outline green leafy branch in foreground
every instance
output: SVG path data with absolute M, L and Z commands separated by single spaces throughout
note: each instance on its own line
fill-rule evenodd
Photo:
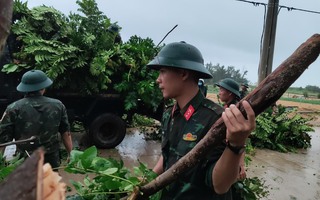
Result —
M 24 161 L 24 158 L 20 158 L 20 156 L 19 154 L 13 157 L 14 158 L 9 161 L 6 161 L 6 158 L 0 152 L 0 182 L 1 182 L 10 174 Z
M 66 199 L 82 200 L 111 199 L 120 199 L 133 192 L 134 188 L 153 180 L 157 175 L 140 162 L 140 167 L 133 167 L 133 176 L 128 168 L 125 168 L 122 160 L 118 161 L 109 157 L 108 159 L 97 156 L 97 148 L 93 146 L 83 151 L 74 150 L 71 152 L 70 163 L 66 166 L 65 171 L 69 173 L 78 174 L 86 174 L 83 182 L 70 180 L 77 192 L 75 196 L 70 196 Z M 155 194 L 149 198 L 155 200 L 159 199 L 159 194 Z

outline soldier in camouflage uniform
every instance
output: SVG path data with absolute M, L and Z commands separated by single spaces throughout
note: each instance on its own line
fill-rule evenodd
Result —
M 240 96 L 241 99 L 245 97 L 248 93 L 248 89 L 249 87 L 248 83 L 244 82 L 246 83 L 242 83 L 241 85 Z
M 219 87 L 219 96 L 221 100 L 224 104 L 224 108 L 228 108 L 231 104 L 235 104 L 234 105 L 238 103 L 240 99 L 239 84 L 231 78 L 226 78 L 224 79 L 223 79 L 217 83 L 215 85 Z M 245 153 L 242 153 L 242 158 L 239 164 L 239 171 L 238 180 L 242 180 L 246 178 L 245 163 Z M 241 195 L 237 193 L 236 189 L 237 188 L 233 186 L 232 190 L 233 194 L 233 199 L 241 199 Z
M 184 42 L 176 42 L 164 46 L 159 53 L 147 66 L 152 69 L 159 70 L 159 76 L 156 80 L 160 88 L 165 99 L 174 99 L 176 103 L 165 110 L 162 121 L 162 154 L 153 170 L 159 175 L 168 169 L 191 150 L 204 136 L 221 114 L 228 130 L 226 134 L 227 142 L 221 144 L 210 150 L 207 157 L 201 161 L 193 168 L 164 189 L 162 193 L 162 200 L 178 200 L 199 199 L 204 200 L 211 199 L 232 199 L 232 195 L 229 189 L 236 180 L 239 170 L 238 166 L 244 149 L 245 140 L 255 126 L 255 120 L 254 113 L 247 101 L 243 103 L 247 113 L 248 120 L 245 119 L 237 108 L 233 104 L 223 112 L 223 108 L 211 101 L 205 98 L 201 93 L 197 84 L 200 78 L 212 78 L 211 74 L 204 66 L 204 62 L 200 51 L 195 47 Z
M 60 161 L 59 148 L 60 146 L 58 133 L 60 133 L 64 144 L 68 153 L 72 150 L 72 142 L 70 132 L 70 127 L 65 106 L 58 100 L 43 96 L 45 88 L 49 87 L 52 83 L 51 79 L 46 76 L 45 73 L 39 70 L 32 70 L 25 73 L 22 77 L 21 82 L 17 87 L 17 91 L 25 93 L 25 97 L 9 105 L 4 113 L 0 123 L 0 143 L 5 142 L 30 138 L 32 135 L 37 137 L 35 141 L 30 143 L 18 144 L 17 146 L 19 151 L 24 155 L 30 154 L 39 147 L 43 147 L 45 150 L 45 163 L 49 162 L 54 169 L 60 166 Z

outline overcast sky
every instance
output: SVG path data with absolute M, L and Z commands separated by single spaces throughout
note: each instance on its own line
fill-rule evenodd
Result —
M 226 66 L 233 66 L 241 71 L 248 70 L 247 77 L 252 84 L 256 84 L 258 77 L 258 70 L 260 54 L 260 41 L 263 28 L 265 7 L 261 5 L 259 6 L 234 0 L 127 0 L 96 0 L 99 8 L 113 22 L 117 22 L 122 27 L 121 36 L 125 42 L 133 35 L 137 35 L 143 38 L 149 37 L 154 40 L 154 44 L 158 44 L 168 31 L 171 30 L 177 23 L 178 27 L 163 41 L 167 43 L 181 41 L 185 41 L 197 47 L 202 53 L 206 63 L 218 64 Z M 277 68 L 280 64 L 292 54 L 299 46 L 315 33 L 320 33 L 320 14 L 297 11 L 289 11 L 286 9 L 281 9 L 278 16 L 277 30 L 274 54 L 273 69 Z M 292 86 L 297 87 L 304 87 L 307 85 L 314 85 L 320 87 L 320 58 L 318 58 L 301 76 Z M 52 6 L 66 14 L 70 12 L 75 12 L 78 7 L 75 0 L 62 1 L 44 0 L 29 0 L 28 3 L 29 8 L 40 5 Z M 280 0 L 279 5 L 320 12 L 320 0 Z M 254 2 L 268 3 L 268 0 L 260 0 Z

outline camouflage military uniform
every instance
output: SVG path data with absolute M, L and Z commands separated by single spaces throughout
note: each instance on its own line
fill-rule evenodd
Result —
M 240 97 L 241 99 L 245 97 L 248 93 L 248 91 L 245 91 L 241 90 L 240 93 Z
M 201 140 L 211 127 L 215 121 L 219 118 L 223 110 L 220 106 L 205 98 L 200 92 L 188 103 L 184 109 L 180 109 L 177 104 L 168 108 L 164 113 L 162 121 L 162 153 L 164 161 L 164 170 L 166 170 L 170 167 L 186 154 Z M 190 171 L 182 176 L 176 181 L 163 190 L 162 199 L 168 200 L 179 199 L 183 200 L 194 199 L 199 199 L 203 200 L 210 199 L 230 199 L 230 191 L 225 195 L 218 195 L 213 193 L 212 174 L 212 170 L 216 162 L 220 157 L 225 147 L 223 143 L 221 145 L 212 150 L 208 157 L 202 161 Z
M 39 94 L 30 95 L 9 105 L 6 110 L 1 122 L 0 131 L 0 142 L 6 142 L 10 141 L 14 138 L 17 140 L 29 138 L 32 136 L 37 136 L 37 140 L 32 144 L 21 144 L 17 145 L 18 149 L 23 153 L 27 150 L 30 154 L 39 147 L 43 146 L 46 152 L 45 156 L 45 160 L 51 164 L 53 168 L 60 166 L 59 149 L 60 145 L 58 131 L 62 134 L 69 130 L 70 128 L 65 106 L 58 100 L 46 97 Z

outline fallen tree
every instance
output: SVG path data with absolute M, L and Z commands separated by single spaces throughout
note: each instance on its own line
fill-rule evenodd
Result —
M 316 60 L 320 52 L 320 34 L 315 34 L 309 38 L 306 42 L 299 46 L 297 50 L 275 70 L 258 85 L 259 86 L 243 99 L 247 100 L 251 105 L 256 115 L 257 116 L 267 108 L 275 103 L 298 77 L 307 69 L 310 64 Z M 182 174 L 186 172 L 198 163 L 203 158 L 206 156 L 207 150 L 222 142 L 225 138 L 226 128 L 222 118 L 220 118 L 211 128 L 203 139 L 187 154 L 169 169 L 151 182 L 135 190 L 129 198 L 130 200 L 139 199 L 143 199 L 157 192 L 177 179 Z M 242 106 L 242 100 L 236 105 L 246 117 L 244 109 Z

